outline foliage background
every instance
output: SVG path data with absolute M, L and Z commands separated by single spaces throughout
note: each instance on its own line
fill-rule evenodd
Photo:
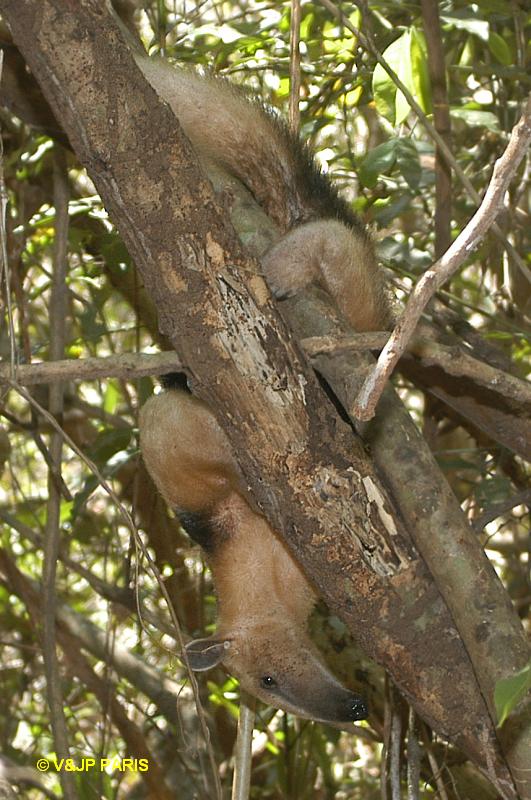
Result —
M 60 642 L 69 735 L 78 755 L 130 756 L 138 735 L 182 797 L 206 796 L 201 777 L 204 754 L 185 671 L 176 658 L 168 611 L 155 578 L 136 549 L 122 515 L 87 464 L 64 447 L 60 515 L 62 535 L 58 582 L 58 607 L 65 638 Z M 318 3 L 302 3 L 301 40 L 301 133 L 372 229 L 398 305 L 434 257 L 434 146 L 402 97 L 354 37 Z M 50 424 L 16 392 L 4 392 L 0 433 L 2 555 L 0 584 L 1 662 L 0 738 L 5 766 L 27 768 L 16 781 L 27 798 L 60 793 L 56 775 L 39 776 L 31 770 L 39 757 L 54 754 L 39 641 L 39 613 L 27 598 L 43 578 L 42 543 L 49 514 L 47 453 Z M 106 379 L 66 385 L 63 427 L 133 513 L 184 628 L 191 635 L 211 630 L 215 605 L 209 575 L 202 558 L 156 497 L 139 462 L 136 429 L 137 410 L 153 388 L 150 380 Z M 439 4 L 452 120 L 451 147 L 455 157 L 481 195 L 529 88 L 526 54 L 530 19 L 520 3 L 483 0 L 477 3 L 451 2 Z M 49 359 L 52 264 L 55 235 L 54 189 L 58 170 L 57 141 L 2 110 L 3 173 L 9 199 L 7 223 L 11 313 L 6 312 L 0 334 L 0 356 L 26 362 Z M 68 152 L 69 200 L 68 302 L 65 356 L 71 358 L 151 351 L 165 346 L 129 259 L 85 173 Z M 528 616 L 531 597 L 529 576 L 530 542 L 525 515 L 526 471 L 521 459 L 469 426 L 465 428 L 399 374 L 401 392 L 485 546 L 522 618 Z M 289 3 L 175 3 L 158 0 L 135 17 L 150 51 L 209 68 L 249 87 L 272 106 L 285 111 L 289 93 Z M 255 738 L 253 797 L 379 798 L 382 742 L 387 734 L 391 693 L 377 669 L 362 660 L 363 679 L 374 695 L 370 725 L 375 739 L 358 739 L 263 708 Z M 520 374 L 525 373 L 530 351 L 525 325 L 530 286 L 491 235 L 440 296 L 440 302 L 512 360 Z M 433 108 L 420 4 L 386 1 L 364 9 L 342 2 L 341 7 L 354 25 L 367 31 L 429 115 Z M 227 784 L 238 703 L 234 682 L 219 671 L 200 682 L 202 697 L 210 700 L 212 745 Z M 421 797 L 467 792 L 467 772 L 444 747 L 420 731 L 438 767 L 422 770 Z M 524 233 L 529 229 L 528 160 L 514 180 L 500 224 L 517 251 L 530 262 Z M 140 773 L 116 771 L 76 776 L 79 797 L 142 797 Z M 452 237 L 465 225 L 476 206 L 454 180 L 451 211 Z M 329 623 L 347 665 L 352 652 L 338 621 Z M 35 387 L 30 394 L 42 407 L 49 405 L 46 387 Z M 83 642 L 83 668 L 67 656 Z M 109 703 L 116 695 L 126 720 Z M 134 586 L 143 612 L 139 622 Z M 16 563 L 18 579 L 7 568 Z

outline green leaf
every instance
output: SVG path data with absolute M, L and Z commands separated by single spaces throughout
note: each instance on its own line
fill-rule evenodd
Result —
M 413 140 L 404 138 L 400 138 L 397 142 L 396 155 L 397 165 L 402 175 L 410 187 L 414 189 L 418 187 L 422 174 L 422 170 L 417 149 Z
M 97 341 L 106 331 L 105 326 L 99 316 L 99 311 L 96 306 L 92 305 L 90 306 L 86 306 L 82 312 L 78 315 L 78 319 L 81 328 L 81 332 L 84 339 L 90 341 Z
M 498 727 L 501 727 L 511 712 L 531 688 L 531 663 L 513 675 L 497 682 L 494 693 L 494 700 L 498 722 Z
M 506 476 L 489 476 L 480 481 L 473 489 L 474 494 L 479 504 L 483 507 L 490 507 L 498 503 L 503 503 L 509 497 L 511 490 L 511 482 Z
M 396 121 L 396 107 L 395 105 L 397 90 L 396 86 L 385 70 L 378 63 L 373 71 L 372 88 L 373 94 L 376 107 L 379 113 L 386 118 L 394 125 Z M 392 43 L 385 51 L 383 55 L 391 67 L 396 71 L 400 63 L 400 53 L 403 47 L 404 34 Z
M 388 174 L 394 165 L 396 158 L 396 151 L 399 140 L 396 138 L 392 138 L 373 149 L 369 152 L 362 162 L 359 171 L 360 180 L 368 187 L 373 188 L 381 174 Z
M 103 405 L 104 411 L 111 414 L 115 413 L 121 399 L 121 391 L 118 382 L 112 379 L 109 379 L 105 392 Z
M 489 37 L 489 25 L 488 21 L 474 16 L 474 12 L 470 12 L 467 8 L 460 12 L 453 14 L 441 14 L 441 21 L 456 28 L 467 32 L 474 35 L 486 43 Z
M 71 512 L 71 519 L 74 523 L 84 508 L 86 502 L 99 485 L 99 481 L 97 477 L 93 475 L 89 475 L 85 480 L 81 489 L 75 494 Z
M 392 202 L 387 202 L 377 201 L 374 205 L 374 219 L 381 227 L 385 227 L 402 214 L 407 209 L 411 202 L 411 197 L 409 193 L 403 194 L 395 194 Z
M 100 466 L 107 463 L 116 453 L 126 450 L 129 444 L 132 433 L 131 429 L 127 428 L 117 428 L 106 430 L 99 433 L 89 452 L 90 457 Z
M 499 124 L 498 119 L 494 113 L 488 111 L 484 111 L 473 108 L 451 108 L 451 116 L 461 120 L 466 123 L 469 127 L 484 127 L 494 132 L 499 132 Z
M 313 23 L 315 18 L 315 12 L 311 11 L 305 14 L 301 22 L 300 29 L 300 37 L 301 41 L 305 42 L 309 38 L 312 28 Z
M 430 112 L 430 96 L 426 54 L 422 36 L 414 27 L 407 30 L 397 39 L 389 45 L 382 55 L 425 112 Z M 397 125 L 404 121 L 410 110 L 409 104 L 404 96 L 383 68 L 378 64 L 374 69 L 372 85 L 374 100 L 379 113 L 386 117 L 392 124 Z
M 417 188 L 422 174 L 422 170 L 419 159 L 419 155 L 415 144 L 411 139 L 402 137 L 398 138 L 395 137 L 371 150 L 360 165 L 359 174 L 360 180 L 368 187 L 372 189 L 381 175 L 389 175 L 395 164 L 410 187 Z
M 514 62 L 512 54 L 506 41 L 498 34 L 492 31 L 489 36 L 488 45 L 491 52 L 500 63 L 506 66 L 511 66 Z

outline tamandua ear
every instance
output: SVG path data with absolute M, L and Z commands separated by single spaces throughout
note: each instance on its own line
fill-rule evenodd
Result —
M 219 664 L 227 654 L 230 647 L 230 642 L 226 640 L 211 637 L 207 638 L 194 640 L 188 643 L 185 647 L 187 654 L 190 667 L 193 671 L 205 671 L 210 669 Z

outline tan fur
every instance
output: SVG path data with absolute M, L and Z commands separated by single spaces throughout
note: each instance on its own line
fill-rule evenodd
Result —
M 212 561 L 212 571 L 219 598 L 218 625 L 220 630 L 233 630 L 239 627 L 250 629 L 268 617 L 275 620 L 285 618 L 294 628 L 304 628 L 316 597 L 301 569 L 293 559 L 280 539 L 273 531 L 264 518 L 253 511 L 245 500 L 237 492 L 233 492 L 217 506 L 213 524 L 229 532 Z M 253 592 L 249 593 L 249 581 L 241 576 L 252 576 Z
M 381 273 L 377 267 L 372 242 L 368 236 L 333 218 L 314 220 L 316 212 L 309 200 L 300 196 L 299 188 L 292 176 L 293 160 L 292 146 L 272 119 L 263 113 L 239 90 L 227 82 L 203 76 L 191 70 L 171 67 L 165 61 L 138 56 L 136 61 L 153 86 L 172 108 L 207 171 L 211 164 L 220 165 L 250 189 L 253 196 L 279 227 L 284 236 L 262 259 L 265 277 L 272 291 L 279 296 L 289 295 L 311 283 L 321 284 L 335 299 L 341 311 L 355 329 L 361 331 L 385 329 L 389 323 L 389 313 Z
M 171 507 L 193 513 L 209 512 L 212 526 L 226 533 L 212 563 L 214 580 L 220 598 L 218 624 L 220 628 L 230 629 L 247 617 L 253 623 L 265 615 L 288 614 L 295 625 L 304 625 L 316 597 L 302 571 L 263 517 L 252 510 L 243 496 L 244 488 L 226 436 L 205 403 L 185 392 L 169 391 L 150 398 L 140 412 L 141 449 L 146 466 L 161 493 Z M 250 597 L 247 583 L 241 579 L 241 574 L 253 576 L 254 592 Z M 264 610 L 264 597 L 269 599 Z
M 141 445 L 144 461 L 158 488 L 170 507 L 184 509 L 193 513 L 202 512 L 213 508 L 236 489 L 242 491 L 238 470 L 231 453 L 228 441 L 206 404 L 183 392 L 167 392 L 149 399 L 142 408 L 140 414 Z
M 335 300 L 346 319 L 356 331 L 384 330 L 388 323 L 388 312 L 381 273 L 377 267 L 373 249 L 369 240 L 355 236 L 342 222 L 335 220 L 321 220 L 297 227 L 288 233 L 266 255 L 262 260 L 267 281 L 274 294 L 280 297 L 292 295 L 310 283 L 321 285 Z M 301 252 L 305 252 L 304 267 L 301 271 Z
M 256 106 L 240 91 L 228 82 L 201 75 L 193 70 L 172 67 L 162 60 L 136 56 L 137 63 L 156 91 L 171 107 L 201 160 L 221 165 L 248 187 L 258 202 L 284 232 L 290 225 L 289 203 L 286 190 L 291 171 L 289 146 L 271 121 L 257 114 Z M 263 180 L 264 173 L 268 176 L 268 180 Z M 261 167 L 257 171 L 257 161 Z
M 227 439 L 207 406 L 201 401 L 181 391 L 170 391 L 151 398 L 140 413 L 140 443 L 146 465 L 160 491 L 172 507 L 206 517 L 211 534 L 208 552 L 218 599 L 218 628 L 211 639 L 194 641 L 187 648 L 196 669 L 206 669 L 221 661 L 248 691 L 268 703 L 304 716 L 325 721 L 338 722 L 361 718 L 361 699 L 340 685 L 322 661 L 306 630 L 307 619 L 316 600 L 314 590 L 284 544 L 262 516 L 253 511 L 245 498 L 245 491 Z M 272 692 L 263 686 L 264 676 L 274 676 L 278 685 Z

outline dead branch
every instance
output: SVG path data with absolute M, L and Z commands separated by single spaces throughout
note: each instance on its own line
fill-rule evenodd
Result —
M 505 193 L 531 141 L 531 94 L 522 110 L 521 118 L 513 130 L 506 150 L 495 165 L 492 177 L 480 207 L 446 253 L 421 277 L 409 299 L 400 319 L 381 354 L 374 369 L 367 378 L 352 409 L 353 416 L 361 420 L 370 420 L 374 415 L 376 404 L 390 375 L 412 336 L 423 311 L 437 290 L 460 268 L 467 257 L 474 251 L 500 211 Z
M 300 35 L 301 13 L 301 5 L 300 0 L 291 0 L 290 37 L 290 83 L 289 106 L 289 116 L 288 116 L 290 128 L 294 135 L 298 135 L 300 126 L 300 111 L 299 106 L 301 81 L 300 70 Z
M 449 375 L 469 378 L 479 385 L 521 405 L 523 413 L 531 407 L 531 386 L 523 380 L 483 362 L 468 354 L 463 347 L 446 345 L 431 339 L 416 336 L 409 344 L 406 353 L 417 358 L 426 366 L 435 365 L 441 367 Z M 348 334 L 337 338 L 332 336 L 311 337 L 301 340 L 301 345 L 312 360 L 320 355 L 331 355 L 349 351 L 382 350 L 389 339 L 388 332 L 376 332 L 372 333 Z
M 117 356 L 93 357 L 34 363 L 27 365 L 17 365 L 16 370 L 16 378 L 18 383 L 25 386 L 44 383 L 50 384 L 73 380 L 82 380 L 86 381 L 112 377 L 131 380 L 152 375 L 163 375 L 183 369 L 182 362 L 174 351 L 150 354 L 140 353 L 125 353 Z M 9 383 L 11 376 L 11 367 L 0 363 L 0 383 Z
M 525 458 L 527 454 L 526 442 L 531 442 L 531 432 L 528 428 L 527 410 L 531 405 L 531 389 L 526 382 L 500 368 L 494 367 L 470 355 L 465 347 L 444 345 L 430 338 L 415 336 L 408 348 L 401 363 L 408 378 L 411 372 L 417 372 L 415 364 L 440 367 L 446 375 L 470 379 L 475 385 L 484 387 L 493 395 L 498 395 L 505 405 L 509 401 L 514 406 L 518 419 L 518 427 L 510 438 L 505 434 L 509 419 L 500 420 L 501 410 L 488 407 L 479 419 L 477 399 L 474 405 L 475 412 L 472 418 L 493 440 L 513 449 Z M 183 369 L 182 361 L 173 350 L 159 353 L 126 353 L 116 356 L 74 359 L 19 365 L 16 370 L 18 384 L 26 386 L 78 380 L 86 381 L 113 377 L 133 380 L 140 377 L 163 375 Z M 389 338 L 388 332 L 347 333 L 340 336 L 309 336 L 300 342 L 313 364 L 319 356 L 361 351 L 381 351 Z M 122 418 L 109 416 L 101 409 L 89 408 L 77 398 L 73 398 L 73 404 L 117 427 L 129 425 Z M 9 383 L 11 367 L 0 363 L 0 383 Z M 458 413 L 462 409 L 464 397 L 452 398 L 445 394 L 446 402 L 455 402 Z M 439 397 L 442 390 L 432 385 L 425 386 L 421 381 L 423 388 Z M 490 413 L 498 416 L 489 423 Z
M 47 693 L 54 744 L 59 758 L 66 759 L 72 757 L 64 709 L 61 675 L 56 650 L 56 574 L 60 532 L 61 490 L 56 481 L 56 476 L 61 474 L 62 458 L 62 437 L 57 431 L 53 431 L 50 440 L 49 452 L 50 460 L 48 479 L 47 523 L 42 568 L 42 639 Z M 50 354 L 52 359 L 61 358 L 64 353 L 67 295 L 66 281 L 69 216 L 68 212 L 69 196 L 68 178 L 64 153 L 60 149 L 55 153 L 54 166 L 54 204 L 56 211 L 50 317 Z M 60 419 L 63 412 L 63 386 L 55 383 L 49 390 L 49 409 L 51 414 Z M 62 769 L 59 775 L 62 788 L 67 800 L 75 800 L 77 794 L 72 774 Z

